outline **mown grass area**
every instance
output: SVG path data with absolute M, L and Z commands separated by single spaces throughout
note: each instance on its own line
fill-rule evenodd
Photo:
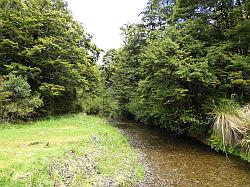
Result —
M 111 126 L 103 119 L 82 114 L 50 119 L 23 125 L 1 125 L 0 130 L 0 186 L 63 186 L 67 185 L 72 186 L 129 186 L 138 182 L 143 179 L 144 172 L 138 161 L 136 153 L 130 146 L 126 138 L 120 134 L 119 130 Z

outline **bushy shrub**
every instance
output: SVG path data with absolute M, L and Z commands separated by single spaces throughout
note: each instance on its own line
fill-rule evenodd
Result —
M 101 115 L 110 117 L 114 117 L 118 115 L 118 105 L 116 101 L 112 98 L 110 94 L 106 93 L 105 93 L 98 96 L 95 95 L 91 96 L 92 95 L 87 96 L 80 101 L 80 107 L 82 111 L 88 114 L 95 115 Z
M 28 84 L 26 79 L 21 76 L 17 76 L 12 74 L 7 75 L 9 76 L 3 77 L 1 78 L 0 83 L 0 119 L 3 121 L 10 121 L 27 119 L 30 116 L 35 113 L 35 109 L 39 108 L 43 103 L 42 99 L 37 95 L 32 95 L 31 92 L 30 85 Z
M 119 108 L 118 101 L 113 98 L 109 91 L 105 91 L 107 92 L 103 93 L 102 97 L 102 101 L 101 114 L 105 116 L 114 117 L 115 117 L 119 116 L 119 112 L 122 110 Z
M 82 107 L 83 111 L 87 113 L 87 114 L 91 114 L 96 115 L 100 113 L 102 102 L 101 104 L 101 99 L 99 97 L 95 96 L 88 96 L 83 100 L 82 105 Z

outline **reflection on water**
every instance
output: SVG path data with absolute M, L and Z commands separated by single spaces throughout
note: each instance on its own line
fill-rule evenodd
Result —
M 138 186 L 176 186 L 250 186 L 250 166 L 242 161 L 231 157 L 228 158 L 213 151 L 207 146 L 192 140 L 167 134 L 165 130 L 146 126 L 129 121 L 121 120 L 111 120 L 112 124 L 117 127 L 126 135 L 133 146 L 138 149 L 142 156 L 142 160 L 146 168 L 146 180 Z

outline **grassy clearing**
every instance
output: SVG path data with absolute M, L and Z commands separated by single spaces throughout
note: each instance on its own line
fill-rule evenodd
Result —
M 62 186 L 66 185 L 73 186 L 129 186 L 141 180 L 144 174 L 143 169 L 138 163 L 136 154 L 129 145 L 125 137 L 120 134 L 118 130 L 108 124 L 105 120 L 95 117 L 80 114 L 78 115 L 61 117 L 46 120 L 24 125 L 2 125 L 0 128 L 0 186 Z

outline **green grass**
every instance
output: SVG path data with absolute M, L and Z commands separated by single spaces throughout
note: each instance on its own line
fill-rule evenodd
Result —
M 97 117 L 87 116 L 83 114 L 68 116 L 59 118 L 55 118 L 23 125 L 2 125 L 0 128 L 0 186 L 52 186 L 56 185 L 83 186 L 103 186 L 107 185 L 116 186 L 129 186 L 138 182 L 143 179 L 144 172 L 138 161 L 136 153 L 130 146 L 126 138 L 115 128 L 110 125 L 103 119 Z

